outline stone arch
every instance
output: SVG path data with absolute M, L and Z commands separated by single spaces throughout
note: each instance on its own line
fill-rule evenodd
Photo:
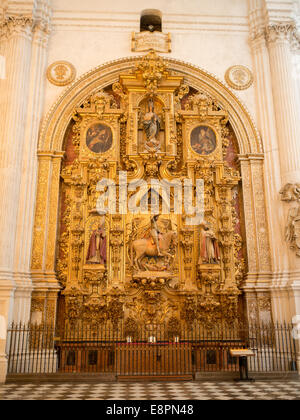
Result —
M 107 63 L 98 67 L 83 75 L 68 88 L 58 99 L 46 116 L 43 123 L 38 147 L 39 151 L 61 151 L 64 134 L 71 119 L 75 108 L 79 106 L 85 99 L 88 95 L 117 81 L 119 77 L 120 73 L 125 73 L 135 68 L 136 63 L 142 58 L 139 57 L 130 57 Z M 229 121 L 233 128 L 237 137 L 240 153 L 243 155 L 263 153 L 263 146 L 257 129 L 248 111 L 245 106 L 236 96 L 231 89 L 224 84 L 213 75 L 191 64 L 173 59 L 164 58 L 169 70 L 184 75 L 187 84 L 197 89 L 202 89 L 214 97 L 219 102 L 220 106 L 227 110 L 229 114 Z

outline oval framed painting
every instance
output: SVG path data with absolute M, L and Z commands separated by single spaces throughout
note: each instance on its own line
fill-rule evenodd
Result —
M 196 153 L 200 155 L 210 155 L 216 150 L 217 146 L 217 140 L 215 131 L 210 127 L 205 125 L 201 125 L 194 128 L 191 133 L 190 138 L 190 143 L 192 150 Z
M 105 153 L 112 147 L 113 141 L 113 136 L 111 128 L 109 126 L 102 123 L 95 123 L 87 129 L 86 138 L 86 145 L 90 151 L 97 154 L 101 154 Z

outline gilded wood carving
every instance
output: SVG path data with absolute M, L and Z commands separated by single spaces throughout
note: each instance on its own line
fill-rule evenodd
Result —
M 71 115 L 65 115 L 56 123 L 53 117 L 42 129 L 35 229 L 32 263 L 36 299 L 45 299 L 43 318 L 55 320 L 55 298 L 60 286 L 58 321 L 65 325 L 86 325 L 91 329 L 106 321 L 114 325 L 123 320 L 133 337 L 139 325 L 165 324 L 175 334 L 177 324 L 191 327 L 196 323 L 209 325 L 237 322 L 242 315 L 241 297 L 246 272 L 250 279 L 271 271 L 263 190 L 262 155 L 258 136 L 240 105 L 221 85 L 222 96 L 212 86 L 219 86 L 212 76 L 183 63 L 161 58 L 151 51 L 146 57 L 103 66 L 103 77 L 100 84 L 92 72 L 86 76 L 86 88 L 81 90 L 72 106 L 73 116 L 65 137 L 65 157 L 60 168 L 61 152 L 57 153 Z M 192 211 L 176 212 L 176 198 L 185 196 L 184 181 L 189 180 L 195 193 L 197 182 L 200 178 L 203 182 L 204 219 L 202 224 L 189 225 Z M 115 197 L 109 204 L 112 210 L 106 214 L 99 209 L 99 202 L 111 188 Z M 171 184 L 169 197 L 161 186 L 151 184 L 152 180 Z M 134 210 L 153 205 L 156 211 L 148 214 Z M 112 186 L 99 189 L 99 180 L 111 180 Z M 71 92 L 66 92 L 65 97 L 71 105 Z M 47 283 L 48 290 L 38 289 Z
M 65 309 L 59 322 L 69 325 L 85 324 L 92 328 L 109 320 L 114 326 L 121 320 L 126 321 L 126 327 L 134 337 L 138 325 L 167 324 L 173 332 L 177 321 L 190 326 L 197 322 L 207 325 L 238 322 L 240 318 L 239 301 L 245 265 L 241 226 L 243 222 L 240 201 L 240 176 L 238 166 L 234 160 L 236 146 L 233 133 L 228 121 L 228 112 L 208 93 L 188 86 L 182 76 L 169 71 L 163 59 L 150 51 L 130 74 L 121 73 L 119 81 L 87 97 L 74 111 L 71 136 L 61 174 L 61 219 L 59 245 L 56 271 L 63 290 Z M 175 199 L 185 178 L 189 179 L 195 189 L 197 178 L 204 181 L 204 219 L 201 224 L 189 225 L 190 213 L 176 211 Z M 99 181 L 109 179 L 115 186 L 115 203 L 107 203 L 111 211 L 99 212 L 99 200 L 111 188 L 99 189 Z M 153 184 L 153 180 L 171 183 L 169 198 L 161 186 Z M 154 213 L 145 213 L 142 208 L 150 205 L 157 209 Z M 127 176 L 122 179 L 121 172 Z

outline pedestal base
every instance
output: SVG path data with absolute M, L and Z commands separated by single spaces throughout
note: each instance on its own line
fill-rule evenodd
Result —
M 297 363 L 296 361 L 298 374 L 300 377 L 300 355 L 298 356 L 297 357 Z
M 235 378 L 234 381 L 237 382 L 255 382 L 255 379 L 251 378 L 249 378 L 248 373 L 248 362 L 247 357 L 240 356 L 239 359 L 239 366 L 240 378 Z
M 7 356 L 4 354 L 0 354 L 0 384 L 1 384 L 5 383 L 6 379 L 7 371 Z

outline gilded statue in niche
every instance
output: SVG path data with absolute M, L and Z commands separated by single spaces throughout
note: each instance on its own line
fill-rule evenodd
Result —
M 132 252 L 134 256 L 133 260 L 133 264 L 136 270 L 141 271 L 162 271 L 170 269 L 171 262 L 175 258 L 171 248 L 173 247 L 177 236 L 176 232 L 172 230 L 172 224 L 170 220 L 165 220 L 165 233 L 160 229 L 157 224 L 160 215 L 156 215 L 151 218 L 150 223 L 144 232 L 139 234 L 137 239 L 133 240 L 132 245 Z
M 106 265 L 107 259 L 107 244 L 105 228 L 105 221 L 103 224 L 99 224 L 96 230 L 93 231 L 90 239 L 89 246 L 86 259 L 86 264 L 97 264 Z
M 199 264 L 216 264 L 220 263 L 221 256 L 218 241 L 214 232 L 210 224 L 206 223 L 202 226 L 200 237 L 200 251 Z
M 155 216 L 151 218 L 151 236 L 154 241 L 155 244 L 157 249 L 157 256 L 162 256 L 160 249 L 159 242 L 159 236 L 161 233 L 158 228 L 157 223 L 157 221 L 159 217 L 159 215 L 155 215 Z
M 214 152 L 217 146 L 216 135 L 213 130 L 209 127 L 201 125 L 193 129 L 190 139 L 190 143 L 193 151 L 200 155 L 209 155 Z
M 160 120 L 158 116 L 154 110 L 154 104 L 153 100 L 149 100 L 149 105 L 148 111 L 145 115 L 143 120 L 143 124 L 147 139 L 145 143 L 145 149 L 150 152 L 156 152 L 160 150 L 161 146 L 160 141 L 158 137 L 160 129 Z
M 88 129 L 86 137 L 86 144 L 89 149 L 93 152 L 99 154 L 105 153 L 111 148 L 113 140 L 112 132 L 111 128 L 106 125 L 98 123 L 99 124 L 94 124 Z
M 139 124 L 138 137 L 138 151 L 141 153 L 150 153 L 165 152 L 165 135 L 164 116 L 163 103 L 156 97 L 145 97 L 139 105 L 139 119 L 138 126 Z

